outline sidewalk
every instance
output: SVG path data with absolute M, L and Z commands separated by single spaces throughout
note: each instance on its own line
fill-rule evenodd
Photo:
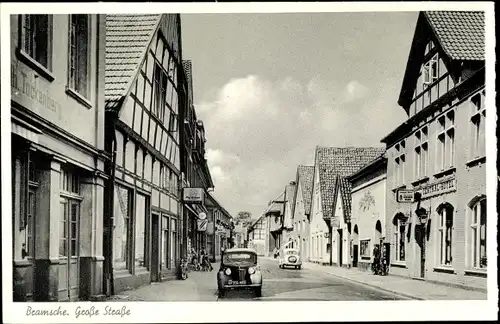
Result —
M 303 262 L 303 268 L 306 269 L 320 271 L 337 277 L 385 291 L 405 297 L 420 300 L 487 300 L 487 293 L 483 292 L 469 290 L 437 284 L 419 280 L 392 275 L 384 276 L 377 276 L 369 272 L 351 268 L 350 269 L 333 266 L 323 266 L 318 264 L 307 262 Z M 265 258 L 270 260 L 277 261 L 271 258 Z
M 217 288 L 216 275 L 217 271 L 215 269 L 211 272 L 203 272 L 193 271 L 189 273 L 187 280 L 172 280 L 143 286 L 137 289 L 120 292 L 120 293 L 109 298 L 107 301 L 125 302 L 130 301 L 211 301 L 217 301 Z

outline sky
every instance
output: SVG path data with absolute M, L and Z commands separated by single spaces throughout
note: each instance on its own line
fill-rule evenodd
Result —
M 348 146 L 383 146 L 380 140 L 406 119 L 406 115 L 397 102 L 417 19 L 418 12 L 359 12 L 352 13 L 181 14 L 181 23 L 183 59 L 192 60 L 194 101 L 198 119 L 203 120 L 206 131 L 207 160 L 215 186 L 214 197 L 235 217 L 239 211 L 249 211 L 255 219 L 263 213 L 269 202 L 281 194 L 287 184 L 295 179 L 297 165 L 314 165 L 315 146 L 341 147 Z

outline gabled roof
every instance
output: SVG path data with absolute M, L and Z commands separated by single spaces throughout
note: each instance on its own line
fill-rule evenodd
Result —
M 460 68 L 460 62 L 465 61 L 474 61 L 479 62 L 484 61 L 485 49 L 485 35 L 484 12 L 474 11 L 426 11 L 419 14 L 408 58 L 398 102 L 405 109 L 413 94 L 418 74 L 424 58 L 425 48 L 429 40 L 433 40 L 437 48 L 441 49 L 444 54 L 443 60 L 449 70 L 453 71 Z
M 314 166 L 309 166 L 299 165 L 297 169 L 298 177 L 298 185 L 299 183 L 301 188 L 302 194 L 302 198 L 304 202 L 305 214 L 309 215 L 311 209 L 312 195 L 314 175 Z
M 385 148 L 367 147 L 346 147 L 342 148 L 336 147 L 316 147 L 315 167 L 318 171 L 320 184 L 320 192 L 322 204 L 323 218 L 330 218 L 332 215 L 332 209 L 335 197 L 334 194 L 336 182 L 338 176 L 347 177 L 355 172 L 372 160 L 385 152 Z
M 426 11 L 424 14 L 441 45 L 445 53 L 453 60 L 485 60 L 485 32 L 484 11 Z
M 111 109 L 118 106 L 123 96 L 127 94 L 133 80 L 140 68 L 161 19 L 162 14 L 147 14 L 143 15 L 131 14 L 114 14 L 112 15 L 106 15 L 106 47 L 105 70 L 105 95 L 106 109 Z
M 350 222 L 351 214 L 351 192 L 352 186 L 347 177 L 338 176 L 336 182 L 336 187 L 334 195 L 335 198 L 340 193 L 342 207 L 343 209 L 343 216 L 346 223 Z M 339 203 L 334 199 L 334 204 L 332 208 L 335 210 L 336 208 L 336 203 Z
M 284 203 L 284 192 L 283 192 L 274 200 L 273 200 L 266 211 L 266 214 L 271 213 L 278 213 L 279 211 L 280 215 L 282 215 L 284 210 L 283 211 Z

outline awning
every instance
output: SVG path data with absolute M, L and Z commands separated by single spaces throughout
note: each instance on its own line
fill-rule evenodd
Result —
M 11 131 L 12 133 L 22 137 L 34 143 L 38 143 L 38 138 L 41 133 L 42 135 L 42 131 L 26 122 L 12 115 L 11 120 Z
M 185 207 L 192 213 L 197 217 L 198 215 L 198 213 L 188 204 L 184 204 Z
M 192 213 L 198 218 L 198 215 L 202 212 L 206 213 L 208 216 L 208 211 L 206 207 L 204 205 L 196 204 L 190 204 L 184 203 L 184 206 Z

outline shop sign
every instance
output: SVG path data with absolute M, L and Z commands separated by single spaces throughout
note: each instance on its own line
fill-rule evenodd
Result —
M 207 218 L 207 216 L 205 212 L 201 212 L 198 214 L 198 218 L 201 220 L 203 220 Z
M 204 190 L 201 188 L 184 188 L 183 191 L 183 201 L 186 203 L 198 204 L 202 204 L 204 200 Z
M 456 189 L 456 178 L 454 177 L 452 178 L 446 179 L 429 185 L 419 190 L 422 196 L 422 200 L 433 196 L 440 195 L 450 192 L 455 191 Z
M 415 192 L 412 190 L 398 190 L 397 193 L 397 202 L 400 203 L 413 203 L 415 200 Z
M 208 224 L 208 220 L 206 219 L 204 220 L 197 220 L 197 229 L 198 231 L 203 232 L 207 231 Z

